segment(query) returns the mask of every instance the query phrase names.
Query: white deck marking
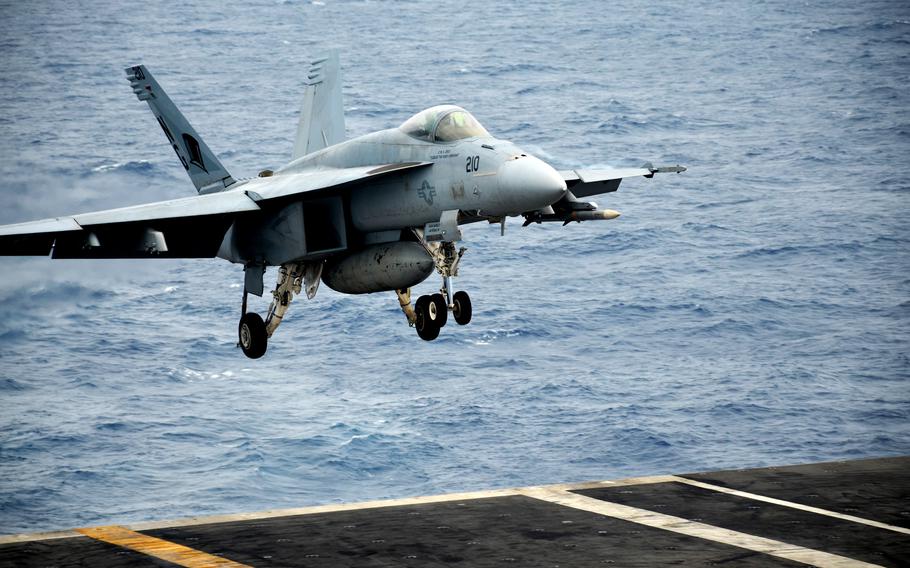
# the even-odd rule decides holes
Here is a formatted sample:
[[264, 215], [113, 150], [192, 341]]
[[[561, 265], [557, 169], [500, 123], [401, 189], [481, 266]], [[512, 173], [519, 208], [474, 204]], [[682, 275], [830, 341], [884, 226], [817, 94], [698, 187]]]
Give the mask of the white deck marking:
[[769, 539], [633, 507], [587, 497], [561, 489], [542, 487], [522, 490], [521, 494], [534, 498], [564, 506], [595, 513], [639, 524], [750, 550], [824, 568], [873, 567], [879, 566], [845, 557]]
[[[190, 517], [176, 520], [139, 522], [121, 526], [136, 531], [143, 531], [170, 528], [243, 521], [249, 521], [281, 517], [371, 509], [376, 508], [405, 506], [492, 498], [518, 495], [518, 489], [501, 489], [427, 496], [382, 500], [354, 503], [333, 504], [246, 513]], [[0, 536], [0, 544], [37, 541], [84, 536], [73, 530], [40, 533], [20, 534]]]
[[861, 524], [905, 534], [910, 535], [910, 529], [887, 524], [876, 521], [801, 504], [737, 490], [698, 481], [682, 477], [668, 476], [668, 481], [687, 484], [705, 489], [778, 505]]
[[514, 489], [504, 489], [417, 497], [370, 501], [366, 502], [334, 504], [258, 512], [186, 518], [174, 521], [155, 521], [130, 524], [129, 528], [138, 531], [209, 524], [274, 518], [279, 517], [362, 510], [387, 507], [396, 507], [491, 498], [518, 495], [518, 491]]
[[[518, 489], [501, 489], [427, 496], [371, 501], [366, 502], [333, 504], [245, 513], [191, 517], [165, 521], [151, 521], [127, 524], [121, 526], [136, 531], [140, 531], [221, 523], [256, 520], [280, 517], [361, 510], [386, 507], [394, 507], [492, 498], [518, 495]], [[0, 535], [0, 544], [38, 541], [85, 536], [74, 530], [39, 533]]]

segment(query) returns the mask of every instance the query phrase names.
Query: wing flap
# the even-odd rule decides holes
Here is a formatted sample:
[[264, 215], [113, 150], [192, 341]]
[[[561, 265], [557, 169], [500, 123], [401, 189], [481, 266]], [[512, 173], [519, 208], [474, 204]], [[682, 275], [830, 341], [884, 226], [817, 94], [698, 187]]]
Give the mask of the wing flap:
[[25, 235], [33, 233], [52, 233], [81, 230], [82, 227], [71, 217], [59, 217], [55, 218], [15, 224], [0, 226], [0, 236]]

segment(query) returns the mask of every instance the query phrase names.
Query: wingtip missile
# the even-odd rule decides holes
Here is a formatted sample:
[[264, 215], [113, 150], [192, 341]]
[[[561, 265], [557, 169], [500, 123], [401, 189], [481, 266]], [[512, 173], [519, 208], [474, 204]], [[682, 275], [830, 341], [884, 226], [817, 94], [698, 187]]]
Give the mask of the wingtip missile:
[[605, 209], [603, 210], [577, 211], [573, 212], [564, 219], [564, 226], [573, 221], [577, 222], [601, 220], [610, 220], [619, 217], [621, 213], [614, 210]]
[[622, 214], [616, 210], [604, 209], [605, 210], [582, 211], [574, 212], [574, 215], [580, 219], [578, 220], [610, 220], [618, 217]]
[[564, 226], [572, 222], [607, 220], [615, 219], [622, 214], [618, 211], [606, 209], [594, 209], [590, 210], [578, 210], [567, 213], [555, 214], [538, 211], [524, 214], [525, 220], [523, 228], [533, 223], [554, 222], [562, 222]]
[[668, 166], [654, 167], [650, 162], [642, 166], [651, 172], [643, 177], [649, 178], [653, 178], [654, 174], [661, 173], [681, 173], [687, 171], [687, 167], [679, 165], [672, 166]]

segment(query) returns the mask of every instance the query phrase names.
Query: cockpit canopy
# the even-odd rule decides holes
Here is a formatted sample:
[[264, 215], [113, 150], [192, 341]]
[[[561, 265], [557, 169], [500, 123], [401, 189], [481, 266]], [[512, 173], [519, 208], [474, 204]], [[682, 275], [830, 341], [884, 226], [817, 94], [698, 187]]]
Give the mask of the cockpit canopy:
[[410, 118], [399, 127], [402, 132], [414, 138], [431, 142], [450, 142], [468, 138], [481, 137], [490, 137], [490, 135], [480, 123], [467, 111], [457, 106], [451, 105], [440, 105], [424, 110]]

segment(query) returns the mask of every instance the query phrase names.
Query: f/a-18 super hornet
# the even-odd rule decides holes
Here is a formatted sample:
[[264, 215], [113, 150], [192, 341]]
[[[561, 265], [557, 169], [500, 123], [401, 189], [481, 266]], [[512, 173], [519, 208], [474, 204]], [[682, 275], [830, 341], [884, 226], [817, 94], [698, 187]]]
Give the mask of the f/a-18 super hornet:
[[[533, 223], [608, 220], [620, 215], [581, 198], [616, 191], [623, 178], [686, 170], [679, 166], [657, 168], [647, 164], [639, 168], [559, 171], [508, 141], [495, 138], [465, 109], [451, 105], [434, 106], [416, 114], [397, 127], [346, 140], [338, 55], [334, 53], [313, 62], [306, 76], [303, 103], [291, 162], [277, 170], [264, 170], [252, 179], [236, 179], [227, 171], [143, 64], [126, 69], [127, 78], [139, 100], [146, 101], [197, 191], [197, 196], [111, 210], [48, 219], [0, 227], [0, 255], [50, 255], [54, 258], [221, 258], [245, 266], [238, 344], [249, 358], [261, 358], [296, 293], [315, 297], [320, 281], [338, 292], [352, 294], [395, 291], [407, 321], [423, 340], [435, 340], [450, 314], [457, 324], [468, 325], [473, 314], [469, 295], [453, 287], [463, 255], [461, 225], [477, 222], [502, 223], [510, 216], [524, 216], [526, 226]], [[280, 267], [266, 318], [247, 310], [247, 294], [264, 295], [264, 272], [268, 266]], [[439, 293], [420, 296], [412, 306], [411, 288], [427, 279], [435, 269], [443, 281]]]

